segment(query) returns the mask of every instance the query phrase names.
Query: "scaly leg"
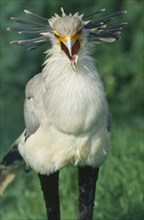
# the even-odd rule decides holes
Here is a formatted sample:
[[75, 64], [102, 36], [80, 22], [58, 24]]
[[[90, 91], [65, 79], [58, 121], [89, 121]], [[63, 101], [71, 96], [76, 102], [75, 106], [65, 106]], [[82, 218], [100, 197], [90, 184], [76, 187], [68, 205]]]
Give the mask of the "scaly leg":
[[59, 194], [58, 190], [59, 186], [59, 171], [48, 176], [47, 175], [43, 175], [39, 174], [39, 177], [41, 185], [41, 189], [42, 189], [46, 207], [48, 220], [60, 220], [60, 211]]
[[98, 176], [99, 168], [94, 168], [86, 166], [84, 167], [79, 167], [79, 220], [92, 220], [93, 210], [94, 200], [95, 196], [96, 182], [98, 178]]

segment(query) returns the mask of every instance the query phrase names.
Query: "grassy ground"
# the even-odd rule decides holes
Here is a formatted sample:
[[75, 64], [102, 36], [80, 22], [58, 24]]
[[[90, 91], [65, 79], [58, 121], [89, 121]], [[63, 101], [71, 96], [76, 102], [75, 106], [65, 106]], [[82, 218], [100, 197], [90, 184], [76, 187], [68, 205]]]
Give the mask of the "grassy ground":
[[[125, 119], [124, 121], [116, 120], [113, 126], [112, 143], [112, 147], [108, 158], [101, 170], [97, 187], [97, 196], [94, 207], [94, 220], [142, 220], [144, 216], [143, 212], [144, 208], [143, 196], [144, 190], [143, 186], [144, 174], [143, 157], [144, 159], [143, 138], [143, 133], [141, 119], [130, 119], [132, 120]], [[1, 209], [0, 220], [39, 220], [46, 219], [45, 210], [37, 175], [33, 172], [26, 174], [22, 171], [15, 179], [5, 192], [1, 201]], [[77, 199], [78, 195], [77, 180], [77, 169], [73, 167], [69, 167], [61, 170], [60, 181], [61, 209], [62, 220], [77, 220]]]

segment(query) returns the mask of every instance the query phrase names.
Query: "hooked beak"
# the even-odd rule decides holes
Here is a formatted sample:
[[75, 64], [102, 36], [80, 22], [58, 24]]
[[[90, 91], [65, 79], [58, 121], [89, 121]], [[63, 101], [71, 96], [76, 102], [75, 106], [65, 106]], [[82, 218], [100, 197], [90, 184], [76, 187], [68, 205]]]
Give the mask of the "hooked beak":
[[65, 47], [66, 46], [69, 52], [69, 55], [72, 56], [72, 48], [74, 44], [74, 40], [73, 42], [69, 37], [65, 43]]
[[73, 40], [69, 37], [67, 37], [66, 41], [62, 42], [61, 43], [61, 49], [63, 50], [70, 60], [75, 62], [76, 64], [78, 60], [78, 54], [80, 47], [80, 41], [79, 39], [75, 40]]

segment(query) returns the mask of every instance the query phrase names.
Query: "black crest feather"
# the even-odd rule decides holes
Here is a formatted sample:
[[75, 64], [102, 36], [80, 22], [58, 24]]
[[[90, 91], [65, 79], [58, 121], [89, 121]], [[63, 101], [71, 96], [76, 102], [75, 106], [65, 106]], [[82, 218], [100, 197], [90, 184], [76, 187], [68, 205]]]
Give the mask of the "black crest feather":
[[[114, 40], [118, 40], [121, 33], [121, 31], [127, 23], [125, 22], [119, 24], [114, 26], [110, 27], [107, 26], [107, 23], [114, 19], [116, 17], [121, 16], [127, 13], [125, 12], [127, 11], [120, 11], [107, 16], [105, 16], [101, 18], [89, 21], [84, 27], [85, 28], [89, 30], [90, 41], [91, 40], [98, 42], [108, 42], [110, 43], [116, 41]], [[96, 14], [94, 13], [89, 16]], [[86, 17], [88, 17], [87, 15]]]
[[[32, 18], [34, 20], [25, 20], [14, 17], [11, 17], [11, 21], [12, 20], [17, 23], [22, 25], [26, 25], [29, 27], [17, 27], [7, 28], [8, 31], [16, 32], [19, 34], [30, 36], [35, 35], [36, 37], [30, 39], [11, 41], [10, 43], [14, 45], [23, 46], [29, 46], [28, 50], [35, 49], [44, 44], [49, 43], [50, 43], [50, 39], [49, 34], [52, 33], [52, 29], [49, 24], [48, 22], [48, 18], [43, 17], [31, 12], [27, 10], [24, 10], [24, 13], [28, 16]], [[89, 38], [91, 41], [100, 42], [108, 42], [110, 43], [118, 39], [122, 29], [128, 23], [121, 23], [117, 25], [110, 27], [107, 26], [108, 22], [119, 16], [121, 16], [125, 14], [127, 12], [123, 11], [117, 12], [107, 16], [100, 18], [88, 21], [86, 20], [91, 18], [91, 17], [101, 13], [105, 11], [105, 9], [101, 9], [89, 14], [84, 16], [83, 19], [83, 24], [84, 24], [83, 28], [87, 29], [89, 33]]]

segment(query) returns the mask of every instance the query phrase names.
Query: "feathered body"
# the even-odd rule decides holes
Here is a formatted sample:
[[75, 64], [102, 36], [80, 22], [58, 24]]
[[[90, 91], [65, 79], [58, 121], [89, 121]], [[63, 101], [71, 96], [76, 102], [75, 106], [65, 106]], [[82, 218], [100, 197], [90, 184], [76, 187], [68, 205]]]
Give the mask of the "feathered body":
[[[55, 46], [48, 51], [49, 56], [45, 62], [45, 66], [42, 72], [34, 77], [27, 85], [26, 90], [25, 112], [26, 128], [28, 134], [35, 128], [36, 131], [23, 143], [19, 144], [19, 150], [27, 163], [36, 171], [43, 174], [48, 174], [68, 164], [81, 165], [89, 165], [94, 167], [102, 165], [107, 155], [109, 144], [110, 133], [107, 130], [109, 113], [103, 85], [97, 72], [92, 58], [88, 49], [90, 45], [88, 44], [82, 49], [81, 49], [76, 68], [74, 70], [71, 63], [65, 54], [60, 51], [58, 46]], [[33, 124], [33, 121], [39, 121], [39, 126], [37, 130], [38, 123]]]

